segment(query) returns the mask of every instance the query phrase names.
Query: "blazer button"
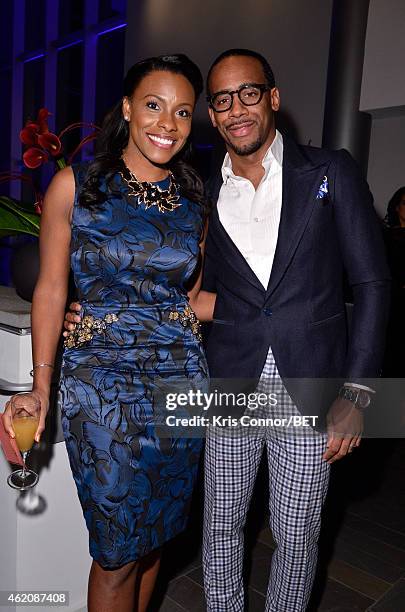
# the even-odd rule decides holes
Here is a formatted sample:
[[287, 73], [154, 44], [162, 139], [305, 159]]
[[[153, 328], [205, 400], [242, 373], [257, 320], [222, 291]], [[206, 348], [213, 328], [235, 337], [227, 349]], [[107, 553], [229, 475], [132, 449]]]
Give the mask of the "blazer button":
[[269, 308], [264, 308], [263, 311], [266, 316], [271, 316], [272, 314], [272, 310]]

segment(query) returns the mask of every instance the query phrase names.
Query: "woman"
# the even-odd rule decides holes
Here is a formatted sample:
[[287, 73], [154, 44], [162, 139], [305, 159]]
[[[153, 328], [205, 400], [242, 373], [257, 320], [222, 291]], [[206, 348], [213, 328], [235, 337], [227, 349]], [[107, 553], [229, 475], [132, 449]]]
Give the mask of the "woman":
[[201, 272], [190, 288], [200, 255], [204, 222], [204, 202], [202, 181], [184, 160], [190, 134], [192, 113], [203, 85], [199, 69], [184, 55], [154, 57], [134, 65], [124, 80], [124, 96], [105, 122], [98, 144], [99, 152], [92, 163], [62, 170], [54, 178], [46, 194], [41, 224], [41, 269], [33, 300], [32, 324], [34, 375], [33, 391], [41, 398], [42, 414], [36, 437], [38, 441], [44, 427], [53, 364], [64, 315], [69, 271], [72, 267], [84, 321], [66, 338], [61, 383], [62, 421], [70, 462], [90, 537], [90, 552], [93, 558], [89, 580], [88, 609], [92, 612], [133, 610], [135, 598], [139, 612], [146, 609], [158, 571], [161, 545], [185, 528], [202, 440], [183, 436], [177, 429], [171, 435], [157, 422], [166, 391], [202, 385], [208, 374], [194, 311], [201, 320], [211, 320], [216, 295], [200, 291]]
[[386, 229], [385, 233], [388, 261], [392, 277], [391, 309], [387, 335], [386, 353], [384, 367], [384, 376], [403, 378], [405, 374], [405, 336], [403, 323], [405, 307], [405, 185], [394, 193], [389, 202], [385, 219]]

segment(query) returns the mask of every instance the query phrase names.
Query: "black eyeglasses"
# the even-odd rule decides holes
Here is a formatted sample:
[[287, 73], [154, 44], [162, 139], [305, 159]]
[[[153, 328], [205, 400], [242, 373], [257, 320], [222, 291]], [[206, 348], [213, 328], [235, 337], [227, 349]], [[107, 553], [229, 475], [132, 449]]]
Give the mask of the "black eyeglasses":
[[217, 113], [229, 111], [233, 104], [233, 97], [236, 93], [241, 103], [246, 106], [252, 106], [260, 103], [265, 92], [271, 89], [270, 86], [263, 84], [242, 84], [237, 91], [224, 91], [216, 93], [211, 96], [207, 96], [207, 100], [211, 108]]

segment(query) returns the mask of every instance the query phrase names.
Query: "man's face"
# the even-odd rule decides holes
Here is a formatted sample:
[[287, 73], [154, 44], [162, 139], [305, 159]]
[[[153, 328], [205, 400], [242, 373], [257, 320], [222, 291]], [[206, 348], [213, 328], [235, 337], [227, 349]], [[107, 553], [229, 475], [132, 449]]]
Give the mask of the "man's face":
[[[209, 108], [209, 113], [213, 126], [217, 128], [229, 149], [240, 156], [247, 156], [263, 148], [263, 153], [267, 150], [275, 136], [275, 127], [274, 112], [278, 110], [280, 104], [278, 88], [274, 88], [265, 92], [260, 103], [253, 106], [246, 106], [239, 100], [238, 95], [234, 94], [232, 107], [227, 111], [218, 113]], [[210, 96], [220, 92], [238, 90], [243, 84], [267, 84], [260, 61], [248, 56], [232, 56], [225, 59], [215, 66], [210, 76], [209, 89]]]

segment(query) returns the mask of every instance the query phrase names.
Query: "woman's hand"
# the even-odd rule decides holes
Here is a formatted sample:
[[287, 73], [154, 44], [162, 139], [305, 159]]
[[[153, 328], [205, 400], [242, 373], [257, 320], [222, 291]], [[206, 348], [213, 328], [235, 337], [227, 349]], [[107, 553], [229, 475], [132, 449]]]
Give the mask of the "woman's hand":
[[[49, 394], [39, 390], [34, 390], [26, 395], [32, 395], [40, 404], [40, 409], [39, 424], [34, 437], [35, 441], [39, 442], [42, 434], [45, 428], [45, 422], [49, 407]], [[15, 439], [15, 433], [12, 425], [12, 421], [15, 411], [13, 408], [13, 396], [6, 404], [4, 413], [3, 414], [3, 422], [5, 430], [11, 438]], [[30, 412], [28, 407], [26, 412]], [[32, 415], [36, 417], [36, 414]]]
[[11, 438], [15, 439], [15, 433], [12, 426], [12, 401], [11, 403], [12, 398], [9, 399], [6, 404], [4, 412], [2, 416], [3, 420], [4, 428]]
[[76, 323], [80, 323], [81, 319], [80, 313], [81, 309], [81, 305], [73, 301], [69, 306], [69, 311], [65, 313], [64, 324], [63, 324], [66, 331], [63, 332], [63, 336], [66, 337], [69, 335], [69, 332], [74, 330], [76, 326]]
[[31, 392], [40, 400], [41, 408], [39, 424], [36, 432], [34, 438], [37, 443], [39, 443], [42, 434], [45, 429], [46, 419], [49, 408], [49, 393], [47, 393], [38, 389], [35, 389]]

